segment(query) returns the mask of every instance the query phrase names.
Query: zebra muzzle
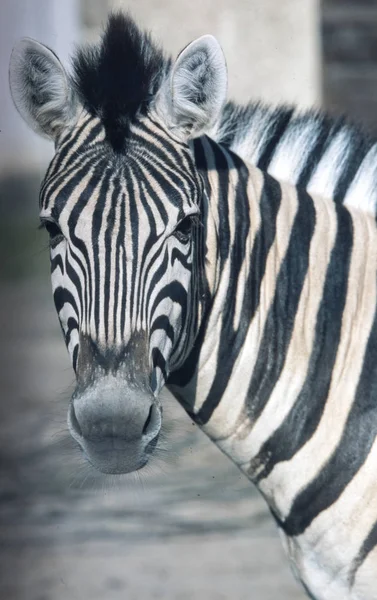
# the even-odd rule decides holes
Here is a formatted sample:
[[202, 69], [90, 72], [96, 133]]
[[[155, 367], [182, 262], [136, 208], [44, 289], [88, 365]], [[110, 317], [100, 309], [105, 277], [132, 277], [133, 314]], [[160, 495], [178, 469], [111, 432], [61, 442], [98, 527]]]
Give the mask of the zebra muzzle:
[[161, 427], [161, 409], [150, 391], [136, 386], [130, 387], [121, 379], [111, 375], [107, 375], [90, 387], [79, 393], [75, 393], [72, 399], [68, 413], [68, 424], [71, 435], [78, 443], [89, 462], [101, 472], [117, 474], [131, 472], [142, 468], [148, 461], [156, 444]]

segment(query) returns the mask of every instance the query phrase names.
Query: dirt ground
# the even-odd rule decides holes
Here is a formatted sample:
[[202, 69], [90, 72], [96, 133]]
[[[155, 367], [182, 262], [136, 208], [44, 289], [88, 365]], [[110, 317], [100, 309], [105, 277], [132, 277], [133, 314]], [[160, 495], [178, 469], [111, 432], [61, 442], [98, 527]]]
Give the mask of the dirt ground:
[[[261, 498], [253, 487], [238, 471], [200, 432], [172, 399], [166, 399], [165, 452], [141, 477], [106, 478], [88, 470], [66, 434], [65, 416], [72, 383], [72, 375], [54, 311], [47, 276], [30, 276], [40, 255], [33, 244], [11, 258], [23, 264], [28, 276], [2, 281], [0, 303], [1, 363], [0, 446], [0, 600], [147, 600], [151, 599], [182, 600], [303, 600], [304, 596], [291, 574], [281, 547], [276, 528]], [[47, 259], [43, 254], [43, 269], [48, 270]]]

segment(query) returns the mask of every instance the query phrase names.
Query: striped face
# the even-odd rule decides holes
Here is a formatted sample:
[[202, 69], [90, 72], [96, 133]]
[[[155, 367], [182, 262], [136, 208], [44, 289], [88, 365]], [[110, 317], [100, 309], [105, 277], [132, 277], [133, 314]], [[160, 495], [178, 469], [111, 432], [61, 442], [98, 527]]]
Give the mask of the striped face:
[[77, 387], [72, 399], [68, 419], [70, 431], [94, 466], [103, 472], [122, 473], [142, 468], [156, 444], [161, 424], [161, 411], [158, 395], [170, 372], [180, 367], [191, 349], [198, 326], [199, 302], [206, 296], [198, 290], [205, 245], [198, 226], [203, 182], [195, 167], [188, 143], [209, 130], [219, 118], [226, 96], [227, 81], [225, 60], [218, 42], [211, 36], [204, 36], [188, 45], [173, 63], [128, 16], [117, 13], [110, 16], [100, 44], [79, 49], [73, 60], [73, 74], [68, 74], [52, 50], [30, 38], [22, 39], [14, 48], [10, 63], [10, 88], [16, 108], [33, 130], [55, 142], [56, 152], [42, 185], [40, 218], [51, 236], [51, 263], [54, 298], [61, 325], [77, 378]]
[[[161, 409], [156, 398], [171, 369], [178, 366], [187, 354], [196, 317], [192, 307], [197, 305], [195, 248], [197, 241], [201, 184], [187, 145], [176, 141], [155, 120], [145, 118], [132, 125], [125, 155], [115, 154], [106, 142], [104, 130], [99, 120], [84, 113], [73, 130], [58, 141], [56, 154], [50, 165], [41, 189], [41, 220], [50, 234], [52, 283], [56, 308], [77, 379], [77, 385], [69, 415], [69, 428], [91, 461], [100, 471], [125, 472], [142, 466], [157, 440], [161, 422]], [[137, 439], [144, 449], [138, 453], [126, 445]]]

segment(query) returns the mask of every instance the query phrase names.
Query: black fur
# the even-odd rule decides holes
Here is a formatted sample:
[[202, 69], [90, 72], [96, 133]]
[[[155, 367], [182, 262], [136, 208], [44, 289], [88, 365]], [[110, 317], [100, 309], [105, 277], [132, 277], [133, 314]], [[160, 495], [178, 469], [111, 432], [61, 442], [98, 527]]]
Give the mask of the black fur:
[[153, 43], [149, 34], [141, 31], [130, 17], [121, 13], [113, 13], [109, 18], [101, 43], [79, 49], [74, 59], [74, 82], [82, 102], [90, 113], [99, 117], [104, 125], [108, 141], [116, 152], [122, 152], [125, 148], [130, 123], [139, 115], [146, 113], [153, 97], [156, 93], [171, 62], [165, 59], [162, 50]]

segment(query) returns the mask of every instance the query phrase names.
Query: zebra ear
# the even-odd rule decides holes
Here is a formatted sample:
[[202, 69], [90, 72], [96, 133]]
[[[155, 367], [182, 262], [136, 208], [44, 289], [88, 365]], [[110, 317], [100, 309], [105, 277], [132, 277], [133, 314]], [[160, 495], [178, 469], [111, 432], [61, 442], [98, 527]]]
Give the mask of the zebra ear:
[[218, 118], [226, 99], [227, 89], [227, 69], [224, 55], [220, 45], [212, 35], [206, 35], [199, 38], [190, 44], [181, 52], [173, 66], [170, 76], [163, 89], [163, 97], [164, 115], [168, 125], [179, 132], [184, 139], [196, 137], [208, 131]]
[[14, 48], [10, 59], [9, 74], [10, 90], [16, 108], [27, 124], [40, 135], [54, 140], [65, 127], [75, 122], [78, 104], [76, 96], [68, 76], [63, 66], [55, 54], [48, 48], [42, 44], [30, 38], [23, 38]]

